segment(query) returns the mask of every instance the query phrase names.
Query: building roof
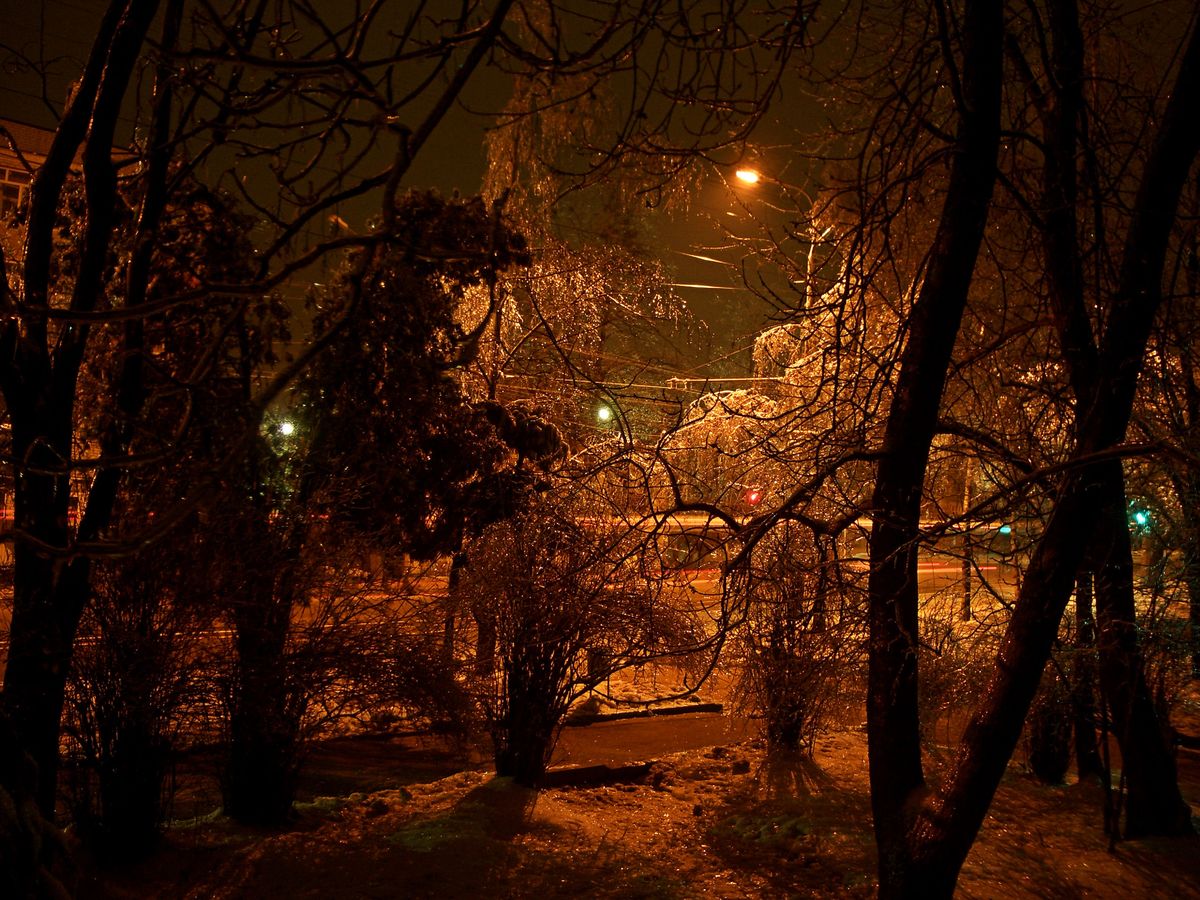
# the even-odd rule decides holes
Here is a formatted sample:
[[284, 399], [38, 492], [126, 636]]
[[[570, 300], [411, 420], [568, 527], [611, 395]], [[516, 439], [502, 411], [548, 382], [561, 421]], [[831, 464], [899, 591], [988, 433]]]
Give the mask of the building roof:
[[52, 130], [47, 129], [3, 117], [0, 117], [0, 152], [12, 153], [10, 141], [25, 155], [43, 158], [48, 154], [54, 135]]

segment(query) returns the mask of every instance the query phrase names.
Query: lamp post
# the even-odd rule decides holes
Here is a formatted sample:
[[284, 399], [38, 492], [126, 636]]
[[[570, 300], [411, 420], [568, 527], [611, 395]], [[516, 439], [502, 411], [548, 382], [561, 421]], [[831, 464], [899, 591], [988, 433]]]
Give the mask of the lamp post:
[[[734, 180], [747, 187], [754, 188], [763, 183], [772, 185], [780, 190], [788, 201], [793, 202], [795, 192], [804, 193], [801, 189], [772, 176], [765, 174], [762, 170], [750, 166], [737, 168], [734, 172]], [[802, 309], [808, 309], [811, 303], [813, 261], [816, 245], [824, 241], [832, 230], [832, 224], [817, 235], [815, 217], [809, 216], [807, 221], [810, 237], [806, 259], [805, 276], [805, 286]], [[798, 210], [800, 204], [794, 204]]]

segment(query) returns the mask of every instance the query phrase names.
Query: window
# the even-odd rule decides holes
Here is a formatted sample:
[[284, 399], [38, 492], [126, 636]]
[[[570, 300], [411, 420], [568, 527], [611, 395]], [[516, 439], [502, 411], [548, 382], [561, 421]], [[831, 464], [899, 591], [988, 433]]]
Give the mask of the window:
[[13, 213], [14, 213], [19, 205], [21, 192], [19, 186], [11, 184], [4, 183], [0, 185], [0, 215], [6, 219]]
[[26, 172], [17, 170], [0, 168], [0, 217], [8, 218], [16, 210], [20, 203], [30, 179]]

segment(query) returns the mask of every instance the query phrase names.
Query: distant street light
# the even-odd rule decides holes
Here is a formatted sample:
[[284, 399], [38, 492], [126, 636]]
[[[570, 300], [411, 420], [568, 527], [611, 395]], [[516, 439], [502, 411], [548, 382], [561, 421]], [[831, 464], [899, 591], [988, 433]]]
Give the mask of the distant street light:
[[[752, 186], [765, 181], [779, 189], [786, 200], [793, 203], [808, 196], [805, 190], [797, 185], [789, 184], [773, 176], [765, 175], [760, 170], [752, 168], [740, 168], [734, 171], [734, 177], [745, 185]], [[805, 291], [803, 303], [804, 308], [811, 306], [813, 259], [817, 243], [823, 243], [833, 228], [832, 224], [818, 234], [816, 220], [814, 216], [810, 221], [808, 228], [810, 234], [807, 255], [805, 278]], [[783, 211], [782, 207], [776, 206], [773, 201], [770, 205], [779, 211]]]
[[284, 420], [279, 425], [278, 430], [281, 435], [286, 437], [293, 435], [296, 429], [295, 424], [289, 420]]
[[597, 411], [597, 419], [602, 424], [606, 424], [612, 421], [614, 413], [611, 407], [607, 405], [601, 405]]

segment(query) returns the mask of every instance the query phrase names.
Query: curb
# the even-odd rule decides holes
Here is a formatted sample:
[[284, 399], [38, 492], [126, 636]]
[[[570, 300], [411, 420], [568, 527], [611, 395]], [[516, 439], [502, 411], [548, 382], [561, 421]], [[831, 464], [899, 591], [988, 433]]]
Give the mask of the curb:
[[537, 784], [540, 789], [553, 788], [593, 786], [605, 784], [641, 781], [648, 777], [653, 762], [640, 762], [622, 765], [593, 765], [548, 769]]
[[687, 714], [695, 713], [716, 714], [723, 714], [723, 703], [711, 702], [659, 708], [649, 708], [617, 712], [585, 715], [569, 715], [564, 722], [565, 727], [584, 727], [601, 722], [616, 721], [628, 719]]

